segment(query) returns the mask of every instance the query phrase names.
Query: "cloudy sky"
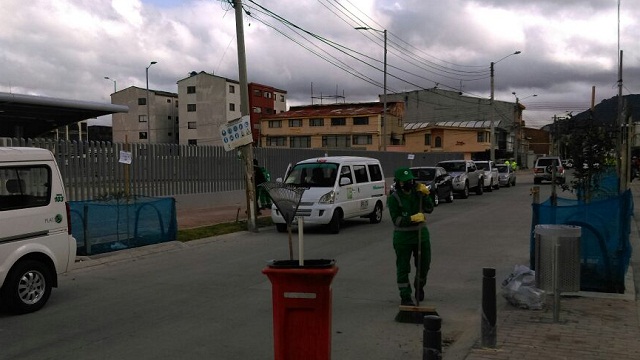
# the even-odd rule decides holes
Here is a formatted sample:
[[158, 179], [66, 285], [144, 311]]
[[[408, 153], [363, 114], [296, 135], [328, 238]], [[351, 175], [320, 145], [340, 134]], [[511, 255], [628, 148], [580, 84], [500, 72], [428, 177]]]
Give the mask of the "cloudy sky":
[[[631, 0], [312, 0], [242, 0], [248, 80], [288, 91], [288, 105], [310, 104], [313, 97], [340, 95], [348, 102], [375, 101], [383, 91], [383, 29], [387, 30], [387, 88], [390, 93], [435, 87], [462, 92], [469, 96], [490, 98], [490, 64], [494, 62], [495, 100], [515, 102], [513, 91], [527, 108], [524, 115], [527, 126], [538, 127], [551, 122], [553, 115], [563, 116], [568, 111], [579, 112], [589, 108], [594, 85], [596, 104], [618, 94], [618, 53], [623, 50], [623, 94], [640, 94], [640, 7]], [[176, 82], [192, 71], [207, 71], [226, 78], [238, 80], [235, 9], [225, 0], [2, 0], [0, 43], [0, 91], [88, 101], [109, 102], [114, 86], [119, 90], [131, 86], [145, 87], [145, 69], [153, 60], [158, 62], [149, 69], [149, 88], [177, 93]], [[92, 123], [110, 123], [107, 116]], [[376, 30], [355, 30], [357, 26]]]

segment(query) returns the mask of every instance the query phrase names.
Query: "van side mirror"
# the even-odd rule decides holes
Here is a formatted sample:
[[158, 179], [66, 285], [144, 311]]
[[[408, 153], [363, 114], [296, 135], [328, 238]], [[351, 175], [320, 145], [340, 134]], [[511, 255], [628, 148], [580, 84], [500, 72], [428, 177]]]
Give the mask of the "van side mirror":
[[340, 180], [340, 186], [350, 185], [352, 183], [350, 178], [346, 177], [341, 177]]

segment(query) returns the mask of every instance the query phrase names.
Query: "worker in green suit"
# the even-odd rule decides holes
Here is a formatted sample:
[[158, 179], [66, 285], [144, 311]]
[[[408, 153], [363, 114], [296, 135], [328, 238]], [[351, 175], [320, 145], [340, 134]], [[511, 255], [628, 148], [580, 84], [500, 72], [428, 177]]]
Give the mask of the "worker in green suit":
[[[421, 302], [424, 298], [424, 290], [431, 259], [430, 236], [425, 223], [425, 214], [432, 213], [434, 206], [428, 188], [423, 184], [416, 184], [410, 168], [403, 167], [396, 170], [394, 174], [395, 182], [395, 190], [388, 197], [387, 204], [394, 227], [393, 244], [396, 255], [396, 271], [397, 283], [401, 299], [401, 305], [413, 306], [412, 289], [409, 278], [411, 270], [411, 260], [413, 256], [416, 269], [416, 276], [414, 280], [414, 285], [416, 292], [416, 298]], [[421, 240], [420, 251], [420, 267], [418, 270], [418, 244]]]

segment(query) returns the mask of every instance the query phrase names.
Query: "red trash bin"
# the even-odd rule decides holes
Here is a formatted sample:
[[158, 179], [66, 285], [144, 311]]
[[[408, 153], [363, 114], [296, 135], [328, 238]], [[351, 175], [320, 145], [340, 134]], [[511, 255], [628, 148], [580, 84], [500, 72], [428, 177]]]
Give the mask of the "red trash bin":
[[328, 360], [331, 356], [331, 312], [332, 298], [331, 282], [338, 270], [334, 260], [321, 260], [304, 260], [304, 266], [299, 266], [297, 260], [274, 261], [262, 271], [270, 280], [272, 284], [274, 347], [275, 360]]

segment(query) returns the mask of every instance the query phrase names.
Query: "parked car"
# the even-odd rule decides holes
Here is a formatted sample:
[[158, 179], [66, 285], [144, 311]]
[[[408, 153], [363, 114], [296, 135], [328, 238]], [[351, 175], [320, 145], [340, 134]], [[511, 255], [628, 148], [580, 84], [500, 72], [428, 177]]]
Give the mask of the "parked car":
[[452, 182], [452, 178], [443, 167], [412, 167], [411, 170], [415, 178], [417, 183], [424, 183], [430, 191], [430, 195], [432, 198], [435, 206], [439, 205], [441, 199], [449, 203], [453, 202], [454, 195]]
[[[283, 183], [307, 188], [303, 194], [296, 212], [296, 217], [304, 217], [304, 224], [319, 225], [325, 225], [331, 233], [338, 234], [342, 223], [345, 219], [358, 218], [368, 218], [372, 224], [380, 223], [386, 202], [385, 181], [380, 161], [375, 158], [347, 156], [330, 156], [309, 159], [299, 162], [288, 171]], [[279, 232], [287, 232], [287, 221], [276, 205], [274, 200], [271, 213], [272, 220]], [[292, 221], [297, 223], [297, 218]]]
[[508, 187], [516, 185], [516, 172], [512, 170], [511, 165], [501, 164], [495, 165], [499, 175], [499, 182], [500, 186]]
[[554, 169], [555, 171], [555, 178], [557, 183], [564, 184], [565, 182], [565, 171], [562, 162], [561, 158], [557, 156], [547, 156], [545, 157], [541, 157], [537, 159], [534, 168], [534, 184], [540, 184], [544, 180], [548, 181], [552, 181], [552, 177], [554, 176]]
[[75, 238], [71, 235], [70, 212], [60, 171], [53, 155], [49, 150], [36, 148], [0, 147], [0, 246], [0, 303], [10, 311], [19, 314], [34, 312], [40, 309], [47, 303], [53, 288], [58, 286], [58, 276], [70, 270], [75, 262], [77, 245]]
[[477, 195], [483, 195], [484, 185], [483, 170], [478, 170], [474, 161], [470, 160], [446, 160], [438, 163], [437, 166], [445, 169], [452, 177], [452, 181], [454, 192], [460, 194], [462, 198], [468, 198], [470, 189], [474, 189]]
[[563, 159], [562, 161], [562, 165], [566, 168], [568, 169], [573, 168], [573, 160], [571, 159]]
[[484, 172], [484, 189], [490, 192], [494, 189], [500, 189], [499, 180], [499, 175], [494, 162], [490, 160], [487, 161], [475, 161], [476, 167]]

